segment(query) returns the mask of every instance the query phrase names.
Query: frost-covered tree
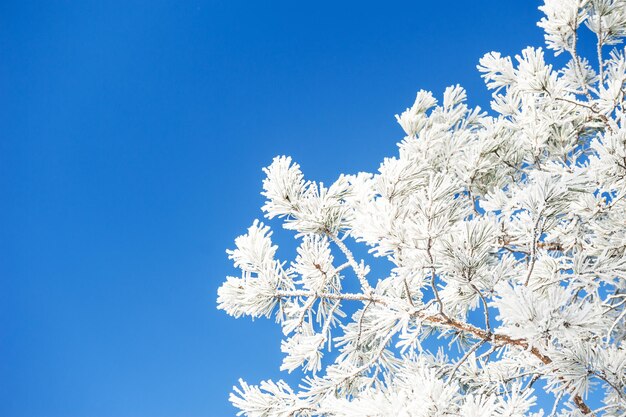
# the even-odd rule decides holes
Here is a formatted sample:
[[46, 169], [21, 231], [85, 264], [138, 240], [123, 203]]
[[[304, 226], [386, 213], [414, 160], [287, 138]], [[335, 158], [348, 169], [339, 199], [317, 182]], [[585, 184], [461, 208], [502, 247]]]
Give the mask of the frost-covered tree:
[[[547, 63], [543, 49], [528, 47], [513, 59], [492, 51], [481, 59], [478, 68], [493, 94], [492, 112], [467, 108], [465, 91], [459, 86], [447, 87], [440, 103], [430, 92], [420, 91], [413, 105], [396, 118], [407, 136], [399, 143], [399, 156], [385, 159], [375, 174], [341, 175], [330, 187], [307, 179], [290, 157], [277, 157], [265, 170], [263, 211], [268, 218], [278, 218], [300, 240], [296, 258], [289, 263], [279, 260], [269, 227], [256, 220], [228, 254], [242, 275], [228, 278], [218, 291], [218, 306], [232, 316], [274, 316], [284, 330], [282, 371], [302, 368], [305, 376], [297, 388], [280, 381], [250, 385], [242, 381], [230, 398], [240, 415], [259, 416], [626, 416], [626, 50], [617, 46], [626, 34], [626, 0], [548, 0], [540, 7], [547, 48], [568, 58], [560, 70]], [[388, 276], [371, 276], [369, 266], [354, 256], [355, 245], [366, 245], [375, 257], [384, 257], [393, 264]], [[594, 33], [598, 47], [592, 57], [584, 58], [576, 50], [580, 32]], [[551, 398], [553, 405], [539, 409], [536, 396]], [[332, 363], [321, 357], [332, 349]]]

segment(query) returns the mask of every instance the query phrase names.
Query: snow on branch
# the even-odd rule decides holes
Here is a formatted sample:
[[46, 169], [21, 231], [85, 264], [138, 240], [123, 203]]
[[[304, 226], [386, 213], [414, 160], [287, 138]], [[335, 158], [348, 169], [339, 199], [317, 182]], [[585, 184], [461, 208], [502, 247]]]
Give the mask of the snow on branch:
[[[305, 376], [297, 390], [282, 381], [249, 385], [242, 380], [230, 398], [240, 415], [261, 417], [280, 416], [622, 416], [626, 415], [626, 131], [626, 52], [619, 45], [626, 34], [626, 2], [621, 0], [548, 0], [540, 7], [547, 51], [569, 54], [569, 61], [560, 69], [553, 66], [546, 51], [529, 46], [513, 59], [492, 51], [480, 59], [478, 69], [492, 93], [491, 114], [466, 105], [466, 91], [458, 85], [447, 88], [438, 102], [432, 92], [419, 91], [411, 107], [395, 117], [405, 134], [396, 156], [385, 158], [376, 172], [341, 176], [330, 185], [308, 180], [291, 157], [279, 156], [265, 169], [263, 213], [299, 238], [296, 258], [290, 262], [281, 261], [269, 227], [256, 220], [227, 253], [240, 274], [227, 279], [218, 291], [218, 308], [235, 317], [275, 316], [284, 331], [282, 371], [303, 370]], [[374, 262], [384, 257], [394, 266], [386, 276], [371, 276], [370, 265], [355, 256], [357, 246], [368, 247]], [[594, 57], [581, 57], [577, 43], [581, 30], [591, 30], [598, 41]], [[549, 409], [539, 410], [537, 397], [551, 401]], [[330, 360], [323, 356], [331, 349], [337, 352]]]

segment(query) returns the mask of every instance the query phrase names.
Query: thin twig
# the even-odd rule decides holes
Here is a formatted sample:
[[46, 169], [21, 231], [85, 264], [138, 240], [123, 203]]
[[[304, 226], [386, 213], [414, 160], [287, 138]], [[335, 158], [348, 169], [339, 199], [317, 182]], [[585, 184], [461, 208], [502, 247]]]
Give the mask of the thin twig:
[[486, 300], [480, 290], [472, 283], [470, 284], [473, 289], [479, 296], [482, 302], [484, 309], [485, 323], [487, 330], [488, 333], [491, 334], [492, 330], [490, 322], [490, 318], [489, 314], [488, 307]]
[[435, 283], [436, 276], [436, 272], [435, 270], [433, 257], [431, 252], [432, 244], [432, 239], [433, 238], [429, 237], [427, 243], [427, 255], [429, 259], [429, 262], [431, 266], [430, 270], [431, 274], [430, 281], [430, 285], [433, 291], [436, 301], [438, 305], [438, 313], [442, 315], [445, 319], [447, 317], [444, 311], [443, 304], [438, 291], [436, 287], [436, 281]]
[[351, 251], [347, 247], [342, 240], [338, 239], [335, 235], [327, 231], [326, 233], [329, 238], [336, 244], [346, 257], [351, 266], [358, 278], [362, 288], [364, 292], [368, 293], [374, 291], [366, 278], [362, 267], [358, 265]]
[[365, 314], [367, 310], [372, 303], [371, 301], [366, 304], [359, 318], [358, 329], [357, 339], [356, 343], [357, 349], [359, 345], [362, 333], [362, 325]]
[[528, 286], [536, 261], [537, 255], [536, 257], [537, 249], [537, 240], [541, 235], [539, 230], [539, 226], [542, 221], [543, 208], [538, 214], [537, 220], [533, 228], [532, 243], [530, 255], [529, 260], [529, 266], [526, 278], [523, 286]]
[[404, 278], [403, 281], [407, 297], [407, 298], [409, 302], [412, 307], [416, 307], [415, 306], [413, 302], [411, 293], [407, 282], [406, 278]]
[[450, 374], [448, 379], [448, 383], [452, 382], [453, 377], [457, 371], [461, 364], [465, 362], [473, 352], [474, 352], [488, 340], [486, 339], [480, 341], [473, 345], [471, 349], [468, 350], [462, 358], [462, 359], [458, 361]]

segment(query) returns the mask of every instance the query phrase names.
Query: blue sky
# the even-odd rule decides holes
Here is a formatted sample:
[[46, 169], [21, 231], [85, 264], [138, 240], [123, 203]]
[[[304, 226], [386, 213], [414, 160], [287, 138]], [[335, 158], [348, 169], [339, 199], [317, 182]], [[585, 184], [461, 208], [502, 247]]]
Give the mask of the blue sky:
[[[440, 8], [436, 2], [239, 1], [5, 1], [0, 2], [0, 188], [2, 192], [0, 256], [0, 415], [18, 417], [169, 417], [222, 416], [235, 414], [226, 398], [239, 376], [251, 382], [280, 376], [280, 329], [270, 320], [234, 320], [216, 309], [216, 291], [226, 275], [234, 273], [224, 251], [260, 215], [262, 170], [278, 154], [293, 155], [309, 178], [331, 182], [340, 172], [375, 171], [383, 157], [393, 155], [403, 133], [392, 116], [412, 104], [417, 89], [429, 89], [439, 96], [447, 85], [459, 83], [468, 89], [470, 104], [488, 107], [489, 96], [475, 68], [479, 58], [491, 49], [514, 55], [526, 46], [543, 44], [535, 2], [505, 1], [450, 1]], [[279, 239], [291, 239], [287, 233], [277, 233]]]

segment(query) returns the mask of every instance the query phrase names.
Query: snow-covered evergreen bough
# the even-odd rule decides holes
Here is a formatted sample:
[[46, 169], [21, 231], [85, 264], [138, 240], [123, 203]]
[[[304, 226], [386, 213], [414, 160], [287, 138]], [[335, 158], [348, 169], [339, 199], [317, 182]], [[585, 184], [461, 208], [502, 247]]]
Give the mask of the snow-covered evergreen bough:
[[[285, 334], [283, 370], [303, 369], [306, 375], [298, 388], [277, 380], [236, 387], [230, 401], [246, 416], [626, 416], [626, 158], [626, 53], [620, 42], [626, 34], [626, 0], [552, 0], [539, 7], [545, 15], [538, 24], [544, 30], [548, 50], [569, 56], [567, 65], [559, 70], [547, 63], [543, 49], [529, 47], [513, 59], [492, 51], [481, 59], [478, 68], [493, 94], [491, 114], [465, 106], [466, 93], [459, 85], [447, 88], [439, 105], [431, 93], [420, 90], [413, 106], [396, 118], [406, 133], [397, 157], [385, 159], [376, 174], [341, 175], [330, 187], [305, 179], [297, 164], [288, 157], [277, 157], [265, 171], [263, 210], [268, 218], [278, 218], [300, 241], [296, 259], [289, 263], [277, 259], [269, 228], [257, 221], [235, 241], [236, 248], [227, 252], [242, 276], [228, 278], [218, 291], [218, 306], [232, 316], [275, 316]], [[353, 256], [354, 245], [365, 244], [375, 256], [387, 258], [394, 265], [387, 277], [371, 277], [368, 265]], [[589, 29], [597, 38], [597, 53], [587, 59], [577, 53], [578, 34]], [[339, 352], [334, 362], [323, 368], [321, 356], [328, 349]], [[345, 291], [346, 280], [356, 280], [359, 291]], [[440, 348], [432, 349], [433, 338]]]

